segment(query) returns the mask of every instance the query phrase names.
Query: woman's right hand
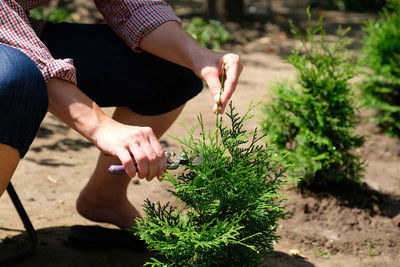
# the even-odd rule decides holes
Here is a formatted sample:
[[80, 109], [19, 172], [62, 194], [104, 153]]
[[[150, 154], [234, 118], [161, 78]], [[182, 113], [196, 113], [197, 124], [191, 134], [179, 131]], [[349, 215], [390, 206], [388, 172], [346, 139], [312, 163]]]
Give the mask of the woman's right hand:
[[98, 127], [92, 137], [95, 144], [100, 150], [106, 154], [118, 157], [125, 169], [128, 176], [133, 177], [136, 175], [135, 163], [137, 164], [138, 170], [138, 177], [141, 179], [151, 180], [156, 176], [159, 178], [166, 170], [166, 158], [162, 147], [152, 129], [148, 127], [131, 126], [122, 124], [110, 118], [106, 118]]
[[49, 111], [83, 136], [92, 142], [103, 152], [108, 155], [112, 155], [118, 158], [124, 166], [128, 176], [133, 177], [136, 175], [135, 160], [138, 167], [138, 177], [142, 179], [145, 178], [149, 181], [156, 176], [160, 177], [166, 170], [166, 159], [162, 147], [152, 129], [148, 127], [131, 126], [122, 124], [110, 118], [100, 109], [98, 105], [80, 91], [74, 84], [60, 79], [55, 78], [47, 81], [47, 86], [49, 98]]

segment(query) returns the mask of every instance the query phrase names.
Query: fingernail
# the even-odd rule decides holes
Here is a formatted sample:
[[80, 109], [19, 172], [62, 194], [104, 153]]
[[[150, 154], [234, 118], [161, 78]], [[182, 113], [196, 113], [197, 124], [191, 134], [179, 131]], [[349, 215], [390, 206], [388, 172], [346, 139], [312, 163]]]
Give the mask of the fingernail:
[[219, 93], [214, 96], [214, 101], [217, 103], [221, 102], [220, 101], [220, 94]]

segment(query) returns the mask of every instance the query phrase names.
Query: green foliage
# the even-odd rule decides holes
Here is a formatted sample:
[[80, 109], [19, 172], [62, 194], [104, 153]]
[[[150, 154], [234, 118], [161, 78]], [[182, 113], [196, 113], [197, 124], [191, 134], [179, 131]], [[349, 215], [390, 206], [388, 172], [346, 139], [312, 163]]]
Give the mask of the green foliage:
[[[176, 138], [182, 145], [182, 149], [186, 155], [202, 155], [202, 161], [197, 165], [193, 163], [193, 157], [189, 160], [191, 164], [179, 175], [166, 174], [164, 178], [175, 188], [171, 192], [182, 206], [173, 209], [170, 205], [153, 204], [148, 199], [144, 205], [146, 218], [137, 220], [137, 225], [132, 229], [147, 243], [149, 248], [157, 252], [158, 257], [147, 264], [153, 266], [256, 266], [265, 254], [273, 253], [273, 242], [279, 239], [276, 233], [278, 220], [284, 218], [286, 214], [282, 205], [284, 200], [278, 190], [288, 184], [284, 174], [286, 169], [281, 167], [277, 161], [272, 159], [272, 150], [257, 144], [265, 137], [257, 135], [257, 128], [252, 134], [243, 129], [244, 122], [252, 118], [249, 110], [242, 118], [236, 113], [231, 103], [230, 110], [227, 115], [231, 124], [230, 128], [223, 126], [223, 120], [217, 116], [217, 126], [215, 132], [205, 129], [201, 114], [198, 118], [199, 125], [189, 129], [185, 127], [188, 137]], [[197, 138], [194, 133], [199, 130], [201, 135]]]
[[193, 18], [188, 22], [182, 24], [182, 27], [195, 39], [201, 44], [206, 47], [215, 50], [219, 50], [222, 43], [226, 43], [230, 37], [229, 33], [220, 22], [216, 20], [211, 20], [207, 21], [201, 18]]
[[326, 38], [322, 18], [313, 23], [308, 9], [309, 24], [305, 34], [300, 34], [292, 24], [292, 32], [301, 42], [301, 47], [292, 49], [292, 53], [288, 60], [297, 70], [297, 84], [286, 82], [277, 83], [272, 89], [273, 95], [263, 110], [265, 116], [262, 125], [264, 132], [268, 134], [268, 138], [275, 140], [280, 152], [287, 154], [287, 162], [292, 163], [294, 166], [295, 176], [301, 176], [304, 184], [327, 185], [333, 182], [338, 182], [350, 180], [359, 181], [362, 176], [363, 164], [359, 157], [353, 154], [353, 150], [361, 146], [364, 138], [354, 135], [354, 128], [357, 121], [356, 118], [352, 92], [349, 86], [349, 79], [353, 77], [355, 71], [354, 65], [351, 61], [345, 47], [352, 41], [346, 39], [345, 35], [350, 29], [343, 30], [339, 27], [335, 41], [329, 42]]
[[366, 22], [363, 29], [364, 33], [363, 41], [364, 43], [362, 51], [362, 63], [368, 67], [371, 71], [365, 73], [363, 82], [361, 84], [363, 103], [368, 107], [375, 109], [376, 113], [374, 119], [382, 128], [387, 133], [391, 135], [400, 136], [400, 0], [390, 0], [378, 19], [374, 20], [370, 20]]
[[30, 17], [34, 18], [35, 19], [39, 19], [48, 21], [56, 23], [66, 21], [73, 21], [70, 17], [71, 13], [71, 11], [65, 8], [61, 8], [55, 7], [49, 8], [39, 7], [34, 9], [30, 10]]

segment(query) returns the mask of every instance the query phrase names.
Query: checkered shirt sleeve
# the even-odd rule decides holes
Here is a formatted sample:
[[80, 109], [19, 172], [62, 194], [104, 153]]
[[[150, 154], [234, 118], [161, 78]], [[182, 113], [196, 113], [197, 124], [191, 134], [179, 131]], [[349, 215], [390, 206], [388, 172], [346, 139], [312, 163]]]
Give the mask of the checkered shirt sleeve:
[[136, 50], [141, 39], [163, 23], [170, 21], [174, 21], [181, 24], [181, 20], [174, 13], [172, 9], [168, 4], [161, 0], [94, 0], [97, 7], [112, 28], [125, 42], [132, 50]]
[[[40, 2], [35, 0], [27, 1], [0, 0], [0, 43], [2, 43], [18, 49], [24, 53], [34, 61], [43, 75], [46, 81], [54, 77], [60, 78], [76, 84], [76, 72], [71, 59], [54, 59], [48, 50], [38, 37], [30, 24], [26, 12], [36, 6]], [[21, 1], [21, 5], [17, 3]]]

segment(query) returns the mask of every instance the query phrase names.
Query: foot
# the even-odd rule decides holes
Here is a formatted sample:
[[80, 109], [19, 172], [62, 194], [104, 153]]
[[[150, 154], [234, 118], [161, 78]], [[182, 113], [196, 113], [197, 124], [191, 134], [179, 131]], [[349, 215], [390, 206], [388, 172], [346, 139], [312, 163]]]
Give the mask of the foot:
[[101, 196], [98, 194], [89, 193], [87, 189], [83, 189], [80, 194], [77, 200], [76, 205], [77, 210], [80, 215], [87, 219], [95, 222], [108, 223], [112, 224], [122, 229], [126, 229], [130, 227], [135, 224], [135, 219], [141, 216], [139, 213], [126, 198], [116, 200], [108, 197]]

